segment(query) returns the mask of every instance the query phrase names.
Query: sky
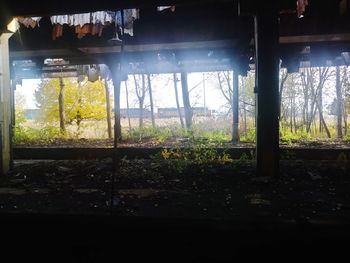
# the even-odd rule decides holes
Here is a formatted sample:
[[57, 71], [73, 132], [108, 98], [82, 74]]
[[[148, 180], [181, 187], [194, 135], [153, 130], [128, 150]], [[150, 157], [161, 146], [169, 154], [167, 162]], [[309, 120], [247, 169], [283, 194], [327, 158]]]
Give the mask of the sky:
[[[152, 75], [152, 87], [155, 109], [165, 107], [176, 107], [175, 93], [172, 75], [161, 74], [163, 75]], [[226, 101], [214, 80], [209, 78], [207, 74], [205, 76], [205, 101], [208, 108], [212, 110], [223, 110], [222, 106], [225, 105]], [[190, 96], [191, 106], [204, 107], [204, 96], [203, 73], [190, 73], [188, 76], [188, 82], [189, 90], [196, 86], [197, 87], [190, 92]], [[25, 109], [37, 109], [34, 94], [40, 83], [40, 79], [32, 79], [30, 80], [23, 80], [21, 85], [17, 85], [16, 90], [16, 94], [20, 93], [24, 95], [26, 102]], [[130, 107], [138, 107], [133, 79], [130, 75], [127, 85], [128, 85]], [[121, 91], [121, 108], [126, 108], [126, 99], [125, 84], [122, 82]], [[181, 85], [179, 81], [178, 88], [180, 106], [183, 106], [182, 101]], [[149, 106], [149, 98], [147, 93], [144, 105]], [[180, 78], [180, 74], [178, 74], [178, 78]]]

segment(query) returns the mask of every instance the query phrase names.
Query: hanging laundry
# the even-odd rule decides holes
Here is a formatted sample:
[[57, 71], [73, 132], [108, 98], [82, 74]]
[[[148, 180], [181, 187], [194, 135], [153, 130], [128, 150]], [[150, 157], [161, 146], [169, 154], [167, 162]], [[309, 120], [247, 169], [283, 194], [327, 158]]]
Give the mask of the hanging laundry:
[[91, 23], [96, 24], [100, 23], [101, 24], [103, 25], [110, 24], [114, 21], [115, 13], [116, 12], [102, 11], [97, 11], [99, 12], [95, 12], [91, 13]]
[[59, 24], [61, 25], [68, 24], [69, 26], [70, 22], [70, 16], [68, 15], [60, 15], [58, 16], [51, 16], [50, 19], [52, 24]]
[[77, 38], [80, 39], [84, 38], [83, 37], [91, 32], [91, 25], [89, 24], [84, 24], [83, 26], [77, 25], [75, 28], [75, 33], [77, 34]]
[[298, 18], [302, 18], [304, 13], [306, 9], [306, 6], [308, 6], [308, 0], [297, 0], [297, 14]]
[[[124, 15], [124, 33], [126, 33], [131, 36], [135, 35], [133, 33], [133, 24], [135, 20], [139, 19], [139, 10], [137, 9], [125, 9], [124, 11], [123, 9]], [[122, 11], [117, 11], [116, 14], [116, 22], [117, 24], [121, 29], [122, 25]]]
[[75, 27], [75, 33], [77, 34], [77, 38], [81, 39], [88, 34], [101, 36], [105, 26], [110, 25], [114, 21], [116, 16], [116, 12], [104, 11], [98, 11], [98, 12], [75, 14], [71, 15], [53, 16], [51, 17], [51, 21], [54, 26], [53, 33], [53, 39], [55, 40], [63, 35], [63, 25], [67, 25]]
[[55, 40], [60, 37], [62, 37], [63, 33], [63, 25], [59, 24], [55, 24], [53, 28], [52, 37], [53, 40]]
[[68, 24], [69, 26], [70, 22], [70, 16], [68, 15], [62, 15], [58, 16], [54, 16], [50, 17], [51, 22], [53, 25], [52, 39], [55, 40], [63, 35], [63, 25]]
[[29, 27], [34, 28], [37, 26], [39, 26], [39, 22], [41, 19], [41, 17], [17, 17], [17, 21], [22, 24], [26, 27], [29, 28]]
[[171, 9], [172, 12], [175, 12], [176, 7], [174, 6], [159, 6], [158, 8], [157, 6], [157, 11], [161, 12], [162, 11], [166, 10], [167, 9]]

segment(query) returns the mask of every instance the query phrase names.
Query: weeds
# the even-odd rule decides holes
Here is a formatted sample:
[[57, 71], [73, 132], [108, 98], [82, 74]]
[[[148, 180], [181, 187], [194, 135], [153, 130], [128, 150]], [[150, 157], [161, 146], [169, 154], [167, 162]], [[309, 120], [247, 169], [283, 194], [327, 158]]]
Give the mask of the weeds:
[[221, 164], [232, 163], [233, 161], [229, 154], [225, 153], [218, 153], [216, 149], [203, 147], [205, 145], [197, 145], [192, 148], [185, 148], [165, 149], [159, 154], [163, 160], [170, 160], [169, 164], [170, 168], [175, 170], [180, 173], [181, 173], [191, 165], [194, 165], [200, 168], [201, 171], [203, 172], [205, 168], [210, 167], [214, 164]]
[[14, 143], [17, 144], [34, 143], [32, 142], [38, 143], [49, 144], [56, 140], [58, 138], [67, 138], [67, 136], [71, 136], [68, 134], [62, 134], [59, 128], [54, 126], [50, 126], [48, 125], [44, 127], [41, 129], [37, 129], [30, 127], [24, 127], [20, 125], [17, 125], [14, 130]]

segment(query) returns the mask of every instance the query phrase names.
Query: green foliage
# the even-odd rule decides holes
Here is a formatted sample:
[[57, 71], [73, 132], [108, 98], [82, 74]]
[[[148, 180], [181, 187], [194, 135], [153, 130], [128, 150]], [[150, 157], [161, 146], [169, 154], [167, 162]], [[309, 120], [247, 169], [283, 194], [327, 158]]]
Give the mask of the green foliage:
[[305, 142], [311, 142], [315, 140], [311, 135], [304, 130], [300, 130], [295, 133], [292, 132], [288, 129], [281, 128], [280, 133], [281, 134], [280, 139], [280, 143], [286, 145], [291, 145], [296, 143]]
[[342, 152], [338, 155], [337, 160], [338, 162], [347, 161], [347, 155], [343, 152]]
[[226, 142], [230, 141], [230, 134], [227, 133], [221, 130], [207, 131], [203, 131], [199, 129], [195, 128], [189, 130], [182, 128], [178, 126], [173, 126], [169, 127], [152, 127], [136, 128], [129, 131], [122, 136], [123, 140], [125, 141], [141, 143], [143, 142], [152, 141], [157, 144], [159, 143], [163, 143], [172, 139], [182, 139], [189, 143], [196, 145], [219, 146]]
[[256, 129], [254, 128], [250, 128], [247, 133], [246, 135], [242, 136], [241, 135], [240, 141], [242, 142], [251, 143], [255, 143], [256, 139]]
[[46, 144], [51, 143], [57, 139], [58, 138], [66, 138], [61, 133], [59, 128], [54, 126], [47, 125], [41, 129], [37, 129], [30, 127], [25, 127], [21, 125], [16, 125], [14, 132], [14, 144], [34, 143], [32, 142]]
[[343, 137], [343, 141], [347, 143], [350, 143], [350, 135], [347, 135]]
[[192, 148], [186, 148], [164, 149], [159, 155], [154, 157], [157, 158], [161, 157], [164, 160], [169, 160], [170, 169], [171, 168], [181, 173], [187, 168], [191, 165], [195, 165], [197, 167], [203, 172], [206, 167], [210, 167], [214, 164], [224, 164], [233, 162], [232, 158], [226, 153], [218, 153], [216, 149], [211, 148], [207, 148], [202, 145], [197, 145]]
[[206, 131], [198, 131], [193, 134], [193, 138], [194, 142], [199, 141], [200, 141], [209, 145], [220, 145], [224, 143], [229, 141], [231, 138], [230, 139], [230, 134], [227, 133], [222, 130]]
[[173, 134], [172, 135], [172, 130], [169, 128], [161, 128], [155, 127], [157, 128], [149, 127], [145, 127], [143, 128], [139, 128], [131, 129], [129, 132], [122, 136], [123, 140], [128, 141], [141, 143], [147, 141], [153, 141], [157, 143], [161, 143], [164, 142], [170, 138]]

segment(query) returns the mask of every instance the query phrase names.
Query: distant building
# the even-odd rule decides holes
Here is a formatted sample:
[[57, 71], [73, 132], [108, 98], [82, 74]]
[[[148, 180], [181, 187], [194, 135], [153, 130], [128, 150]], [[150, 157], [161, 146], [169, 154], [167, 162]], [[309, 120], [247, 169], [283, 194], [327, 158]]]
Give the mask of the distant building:
[[25, 109], [24, 111], [24, 115], [25, 119], [30, 120], [34, 120], [38, 118], [40, 113], [40, 109]]
[[[158, 108], [158, 117], [161, 118], [179, 117], [178, 109], [176, 108]], [[194, 116], [211, 116], [211, 110], [210, 110], [206, 107], [192, 107], [193, 115]], [[182, 116], [184, 116], [185, 112], [184, 107], [180, 107], [180, 111]]]
[[[120, 117], [123, 118], [127, 118], [129, 116], [131, 118], [139, 118], [140, 114], [140, 109], [138, 108], [130, 108], [128, 109], [120, 109]], [[150, 110], [146, 109], [142, 109], [143, 113], [143, 117], [146, 118], [151, 118], [151, 114]], [[113, 111], [114, 113], [114, 110]]]

